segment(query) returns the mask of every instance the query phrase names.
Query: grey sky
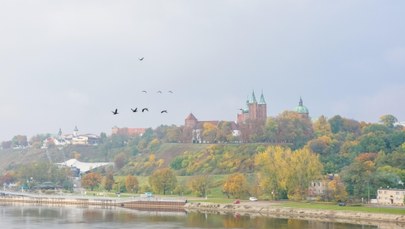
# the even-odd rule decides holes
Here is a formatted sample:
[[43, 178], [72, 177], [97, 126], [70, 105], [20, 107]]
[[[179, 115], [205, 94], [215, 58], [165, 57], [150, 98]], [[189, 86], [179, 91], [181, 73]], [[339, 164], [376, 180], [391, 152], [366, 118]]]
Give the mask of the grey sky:
[[[76, 124], [81, 133], [110, 133], [112, 127], [156, 127], [161, 124], [182, 125], [186, 116], [191, 112], [200, 120], [235, 120], [238, 109], [244, 106], [247, 97], [254, 89], [258, 97], [263, 89], [268, 106], [268, 114], [273, 117], [285, 110], [294, 109], [301, 95], [312, 117], [340, 115], [362, 121], [376, 122], [382, 114], [391, 114], [405, 122], [405, 107], [403, 103], [405, 96], [405, 1], [341, 0], [337, 1], [313, 0], [201, 0], [121, 1], [82, 0], [38, 1], [0, 0], [0, 141], [7, 140], [18, 134], [31, 136], [38, 133], [56, 133], [60, 127], [64, 133], [71, 133]], [[150, 107], [149, 114], [131, 113], [130, 107]], [[113, 116], [111, 110], [119, 108], [119, 115]], [[168, 109], [168, 114], [160, 114], [161, 109]], [[140, 93], [148, 89], [148, 94]], [[137, 60], [144, 56], [143, 62]], [[157, 90], [165, 92], [158, 95]]]

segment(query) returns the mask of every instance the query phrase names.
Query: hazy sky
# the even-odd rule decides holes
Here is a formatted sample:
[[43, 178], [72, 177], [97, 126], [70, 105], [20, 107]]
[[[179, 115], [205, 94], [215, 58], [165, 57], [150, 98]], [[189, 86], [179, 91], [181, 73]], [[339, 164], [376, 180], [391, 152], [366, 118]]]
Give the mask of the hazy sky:
[[[64, 133], [71, 133], [76, 125], [81, 133], [111, 133], [111, 127], [156, 127], [162, 124], [182, 125], [190, 111], [200, 120], [235, 120], [239, 108], [244, 107], [247, 97], [254, 89], [258, 98], [262, 90], [268, 105], [268, 115], [275, 116], [296, 106], [301, 95], [313, 119], [323, 115], [329, 118], [337, 114], [360, 121], [377, 122], [382, 114], [391, 114], [405, 122], [405, 0], [373, 0], [261, 0], [121, 0], [115, 1], [85, 0], [0, 0], [0, 141], [9, 140], [17, 134], [30, 136], [41, 133], [57, 133], [60, 127]], [[149, 107], [149, 113], [132, 113], [130, 107]], [[113, 117], [112, 112], [116, 107], [120, 114]], [[161, 109], [167, 109], [169, 114], [160, 114]], [[138, 57], [146, 57], [142, 62]]]

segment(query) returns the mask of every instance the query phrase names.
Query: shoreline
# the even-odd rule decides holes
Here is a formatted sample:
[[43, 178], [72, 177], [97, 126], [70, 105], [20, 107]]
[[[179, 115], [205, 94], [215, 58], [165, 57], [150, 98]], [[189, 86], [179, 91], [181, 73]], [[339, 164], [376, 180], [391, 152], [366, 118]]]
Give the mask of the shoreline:
[[184, 207], [187, 211], [214, 214], [227, 214], [244, 215], [252, 217], [258, 217], [262, 216], [266, 217], [294, 219], [329, 222], [348, 223], [378, 226], [378, 228], [405, 228], [405, 215], [382, 213], [373, 213], [344, 210], [329, 210], [311, 209], [287, 207], [272, 205], [255, 206], [252, 204], [221, 204], [205, 202], [195, 202], [193, 203], [187, 203]]
[[4, 195], [0, 195], [0, 203], [20, 203], [36, 205], [41, 205], [66, 206], [64, 205], [87, 206], [116, 207], [130, 209], [140, 209], [158, 211], [176, 211], [195, 212], [211, 214], [234, 214], [235, 216], [266, 217], [304, 220], [330, 222], [358, 224], [378, 226], [380, 228], [405, 228], [405, 214], [373, 213], [345, 210], [331, 210], [311, 209], [281, 206], [267, 202], [243, 202], [239, 204], [224, 204], [205, 202], [188, 202], [183, 198], [169, 198], [165, 199], [155, 198], [151, 199], [129, 198], [122, 199], [120, 198], [104, 198], [80, 196], [68, 196], [38, 195], [15, 193], [11, 195]]

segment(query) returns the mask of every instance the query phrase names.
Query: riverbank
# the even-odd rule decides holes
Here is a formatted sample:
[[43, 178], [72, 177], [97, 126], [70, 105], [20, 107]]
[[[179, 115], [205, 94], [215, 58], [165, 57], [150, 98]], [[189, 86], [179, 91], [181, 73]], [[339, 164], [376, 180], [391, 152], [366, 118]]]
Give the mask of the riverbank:
[[405, 214], [395, 214], [375, 213], [361, 212], [346, 210], [332, 210], [310, 209], [301, 208], [285, 207], [269, 203], [257, 203], [253, 202], [249, 203], [248, 202], [239, 204], [223, 204], [203, 202], [196, 202], [192, 203], [188, 203], [183, 207], [188, 211], [195, 211], [203, 213], [224, 214], [247, 215], [253, 217], [262, 216], [278, 218], [289, 218], [315, 221], [348, 223], [378, 226], [380, 228], [405, 228]]

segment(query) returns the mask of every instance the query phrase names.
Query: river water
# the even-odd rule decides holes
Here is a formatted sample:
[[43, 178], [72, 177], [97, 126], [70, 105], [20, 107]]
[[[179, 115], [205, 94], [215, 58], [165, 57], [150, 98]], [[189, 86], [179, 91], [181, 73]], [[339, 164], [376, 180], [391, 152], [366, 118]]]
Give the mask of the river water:
[[187, 213], [182, 211], [174, 212], [138, 211], [139, 210], [117, 208], [113, 209], [109, 209], [67, 206], [44, 206], [22, 205], [0, 205], [0, 228], [10, 229], [31, 228], [29, 229], [44, 228], [73, 229], [110, 228], [118, 229], [125, 228], [137, 229], [138, 228], [147, 229], [176, 228], [183, 229], [188, 228], [192, 229], [207, 228], [242, 228], [275, 229], [307, 229], [311, 228], [340, 229], [366, 229], [377, 228], [376, 226], [326, 222], [322, 222], [292, 219], [285, 219], [265, 217], [256, 217], [236, 215], [232, 214], [226, 215], [194, 213]]

